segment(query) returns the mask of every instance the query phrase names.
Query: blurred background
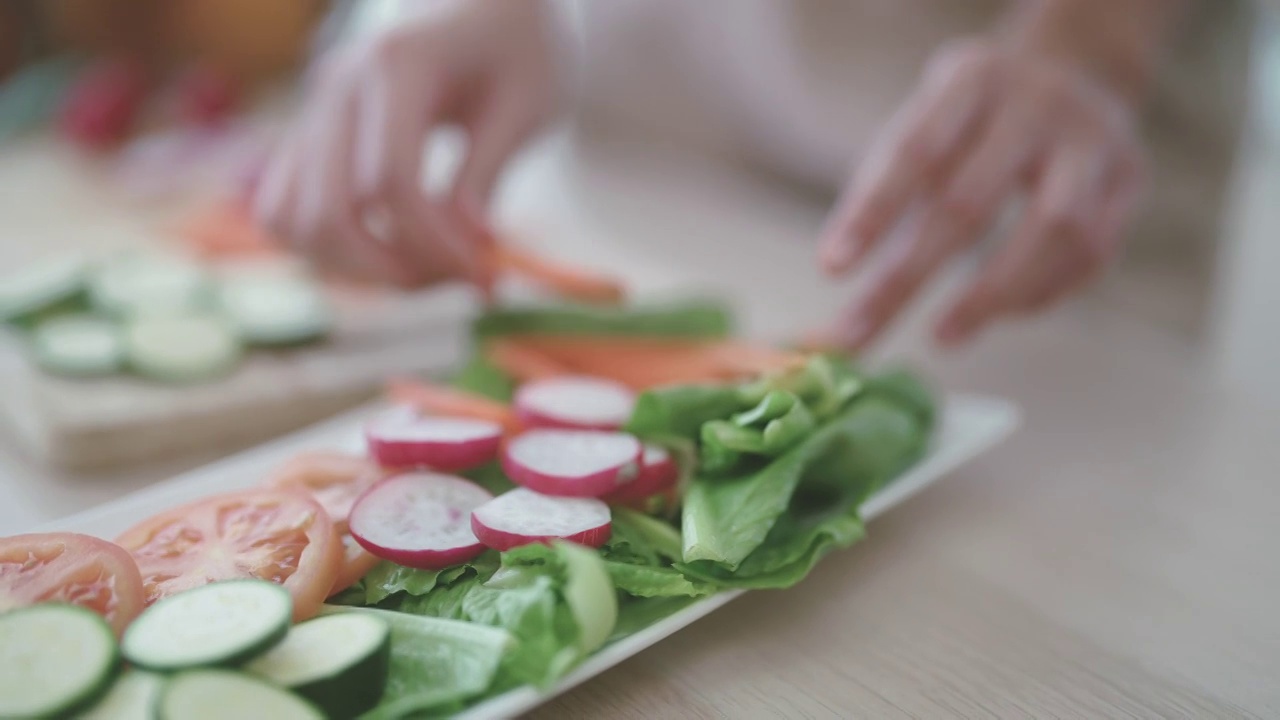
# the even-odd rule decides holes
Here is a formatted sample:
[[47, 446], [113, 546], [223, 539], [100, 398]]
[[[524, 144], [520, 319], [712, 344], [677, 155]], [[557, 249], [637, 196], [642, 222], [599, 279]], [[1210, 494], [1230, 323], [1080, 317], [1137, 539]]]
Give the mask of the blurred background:
[[[390, 373], [439, 371], [459, 357], [462, 324], [477, 302], [468, 288], [447, 286], [410, 293], [347, 286], [275, 251], [248, 215], [247, 190], [302, 94], [307, 71], [327, 48], [394, 20], [402, 9], [395, 0], [114, 0], [3, 0], [0, 4], [0, 272], [9, 277], [70, 273], [124, 256], [147, 272], [120, 271], [115, 283], [149, 285], [160, 307], [195, 283], [234, 284], [267, 276], [318, 293], [331, 314], [302, 345], [243, 348], [216, 379], [178, 384], [122, 374], [96, 379], [69, 378], [33, 344], [30, 320], [7, 334], [0, 358], [0, 472], [33, 479], [21, 489], [35, 504], [68, 511], [325, 417], [372, 397]], [[837, 189], [823, 173], [845, 171], [840, 158], [805, 140], [854, 128], [859, 138], [883, 121], [883, 100], [903, 97], [933, 44], [979, 24], [1002, 3], [980, 2], [966, 16], [947, 7], [934, 18], [894, 17], [881, 2], [841, 22], [787, 24], [770, 2], [750, 2], [702, 20], [743, 31], [718, 37], [698, 65], [718, 103], [692, 121], [682, 107], [699, 89], [654, 77], [688, 75], [661, 51], [661, 27], [639, 27], [639, 16], [619, 12], [592, 28], [580, 110], [528, 149], [505, 180], [495, 209], [502, 228], [550, 253], [623, 273], [642, 295], [707, 291], [734, 301], [750, 334], [782, 340], [850, 295], [857, 282], [816, 281], [812, 243]], [[1183, 383], [1243, 388], [1251, 401], [1280, 400], [1280, 337], [1274, 322], [1280, 217], [1280, 51], [1268, 9], [1246, 3], [1222, 3], [1213, 23], [1192, 21], [1174, 67], [1163, 74], [1149, 112], [1156, 186], [1119, 267], [1088, 292], [1044, 321], [1006, 327], [967, 351], [941, 355], [928, 344], [925, 319], [956, 278], [942, 280], [874, 354], [921, 363], [949, 386], [1010, 394], [1031, 405], [1058, 402], [1056, 384], [1074, 377], [1096, 397], [1132, 386], [1117, 370], [1061, 371], [1062, 355], [1037, 343], [1068, 343], [1071, 358], [1149, 352]], [[761, 77], [782, 69], [759, 49], [773, 39], [762, 27], [815, 50], [813, 66], [798, 69], [809, 80], [831, 74], [835, 59], [819, 51], [889, 33], [914, 33], [915, 46], [879, 63], [872, 54], [855, 68], [864, 94], [816, 100], [827, 125], [798, 118], [787, 133], [760, 125], [724, 131], [725, 116], [747, 114], [715, 67], [757, 63]], [[446, 132], [434, 142], [430, 173], [448, 175], [460, 141]], [[776, 82], [761, 103], [781, 107], [814, 99]], [[840, 5], [811, 0], [796, 5], [841, 17]]]

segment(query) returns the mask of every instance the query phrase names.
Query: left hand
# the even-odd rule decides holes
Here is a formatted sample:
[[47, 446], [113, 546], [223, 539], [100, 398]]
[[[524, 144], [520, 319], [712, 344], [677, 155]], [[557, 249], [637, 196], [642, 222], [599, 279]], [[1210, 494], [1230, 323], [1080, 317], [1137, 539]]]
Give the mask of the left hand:
[[1061, 58], [1015, 50], [993, 41], [977, 40], [941, 50], [931, 61], [917, 90], [878, 138], [829, 219], [819, 250], [823, 269], [832, 274], [845, 274], [888, 238], [908, 214], [915, 216], [906, 233], [894, 234], [889, 256], [877, 271], [866, 294], [846, 309], [827, 339], [849, 349], [861, 349], [880, 335], [946, 262], [981, 239], [1010, 200], [1025, 193], [1027, 202], [1010, 236], [944, 314], [934, 330], [943, 344], [963, 343], [997, 319], [1042, 311], [1090, 279], [1113, 258], [1143, 184], [1142, 149], [1134, 127], [1136, 111], [1123, 95], [1095, 79], [1080, 64]]

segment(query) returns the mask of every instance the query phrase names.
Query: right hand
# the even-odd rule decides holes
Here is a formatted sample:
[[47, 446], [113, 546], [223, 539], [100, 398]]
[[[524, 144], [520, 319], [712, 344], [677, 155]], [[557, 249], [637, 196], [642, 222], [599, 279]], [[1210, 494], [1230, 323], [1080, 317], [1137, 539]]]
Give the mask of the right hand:
[[[485, 233], [478, 230], [484, 208], [506, 162], [553, 112], [557, 92], [551, 5], [540, 0], [471, 0], [450, 3], [335, 51], [320, 68], [303, 109], [266, 166], [254, 192], [254, 211], [262, 225], [323, 270], [359, 279], [413, 287], [450, 279], [467, 279], [485, 286], [489, 280], [483, 256]], [[432, 131], [447, 125], [458, 126], [468, 138], [466, 155], [447, 195], [429, 197], [423, 185], [423, 150]]]

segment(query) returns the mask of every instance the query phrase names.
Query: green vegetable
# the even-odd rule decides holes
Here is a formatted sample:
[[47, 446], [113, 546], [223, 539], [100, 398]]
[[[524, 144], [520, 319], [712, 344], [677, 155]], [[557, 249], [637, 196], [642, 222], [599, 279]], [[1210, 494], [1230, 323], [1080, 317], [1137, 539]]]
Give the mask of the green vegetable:
[[707, 595], [715, 591], [715, 586], [702, 582], [691, 581], [672, 566], [672, 561], [680, 559], [682, 551], [680, 535], [674, 527], [664, 521], [624, 508], [613, 508], [612, 537], [601, 550], [607, 572], [617, 589], [625, 595], [644, 598], [677, 596], [694, 597]]
[[364, 596], [363, 604], [378, 605], [388, 598], [404, 593], [410, 596], [424, 596], [438, 587], [447, 587], [462, 579], [481, 577], [486, 580], [498, 568], [498, 554], [490, 552], [482, 555], [470, 563], [439, 570], [424, 570], [409, 568], [389, 562], [383, 562], [373, 568], [363, 579]]
[[731, 386], [688, 385], [654, 389], [641, 394], [638, 398], [631, 418], [624, 429], [642, 438], [651, 439], [673, 438], [694, 441], [698, 439], [701, 428], [706, 422], [723, 419], [750, 407], [751, 403], [744, 401], [739, 388]]
[[85, 287], [89, 264], [81, 257], [66, 257], [46, 260], [12, 272], [6, 271], [0, 278], [0, 320], [28, 327], [38, 322], [66, 311], [81, 309], [85, 303]]
[[510, 402], [513, 398], [516, 385], [515, 381], [503, 371], [490, 363], [478, 354], [451, 378], [451, 385], [461, 390], [501, 402]]
[[57, 717], [92, 702], [108, 689], [120, 665], [120, 654], [111, 629], [101, 616], [78, 606], [59, 604], [40, 604], [0, 614], [0, 718], [32, 718]]
[[888, 397], [865, 396], [799, 444], [765, 466], [739, 477], [694, 480], [686, 497], [684, 516], [684, 562], [676, 566], [688, 576], [728, 586], [785, 587], [799, 580], [828, 550], [850, 544], [863, 535], [857, 509], [864, 499], [916, 460], [925, 450], [928, 433], [917, 414]]
[[654, 624], [683, 610], [698, 601], [700, 597], [686, 596], [670, 596], [666, 597], [640, 598], [624, 597], [619, 604], [618, 620], [609, 642], [614, 642], [630, 636]]
[[592, 306], [560, 306], [494, 310], [480, 317], [473, 325], [473, 333], [478, 338], [515, 334], [541, 334], [715, 338], [727, 336], [731, 330], [730, 314], [722, 305], [704, 300], [664, 306], [615, 308]]
[[467, 700], [486, 694], [493, 685], [505, 653], [516, 644], [516, 638], [501, 628], [374, 609], [325, 606], [322, 615], [347, 612], [370, 613], [385, 621], [391, 628], [391, 656], [386, 687], [380, 704], [363, 718], [387, 720], [458, 711]]

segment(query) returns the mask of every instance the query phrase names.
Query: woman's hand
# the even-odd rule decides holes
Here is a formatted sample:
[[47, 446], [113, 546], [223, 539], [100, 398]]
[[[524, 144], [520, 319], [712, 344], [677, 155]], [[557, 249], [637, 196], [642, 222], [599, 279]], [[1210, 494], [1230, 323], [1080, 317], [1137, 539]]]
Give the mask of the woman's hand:
[[[488, 283], [480, 246], [485, 235], [474, 228], [508, 159], [553, 112], [557, 93], [552, 8], [542, 1], [468, 0], [449, 2], [335, 52], [319, 69], [303, 110], [263, 172], [254, 194], [255, 213], [266, 228], [324, 269], [365, 280], [414, 286], [457, 277]], [[459, 126], [467, 137], [466, 155], [449, 191], [439, 197], [428, 196], [423, 185], [423, 152], [430, 133], [444, 126]]]
[[[1011, 200], [1020, 196], [1026, 201], [1010, 234], [935, 326], [937, 338], [945, 344], [963, 343], [996, 319], [1040, 311], [1087, 282], [1114, 257], [1143, 184], [1142, 148], [1135, 131], [1135, 112], [1131, 102], [1070, 58], [1005, 45], [995, 40], [978, 40], [942, 49], [930, 62], [918, 88], [877, 140], [832, 214], [820, 244], [820, 263], [831, 275], [849, 272], [877, 246], [892, 241], [884, 264], [876, 269], [867, 293], [844, 311], [829, 340], [855, 350], [875, 339], [947, 262], [982, 239]], [[909, 214], [913, 220], [894, 232]]]

